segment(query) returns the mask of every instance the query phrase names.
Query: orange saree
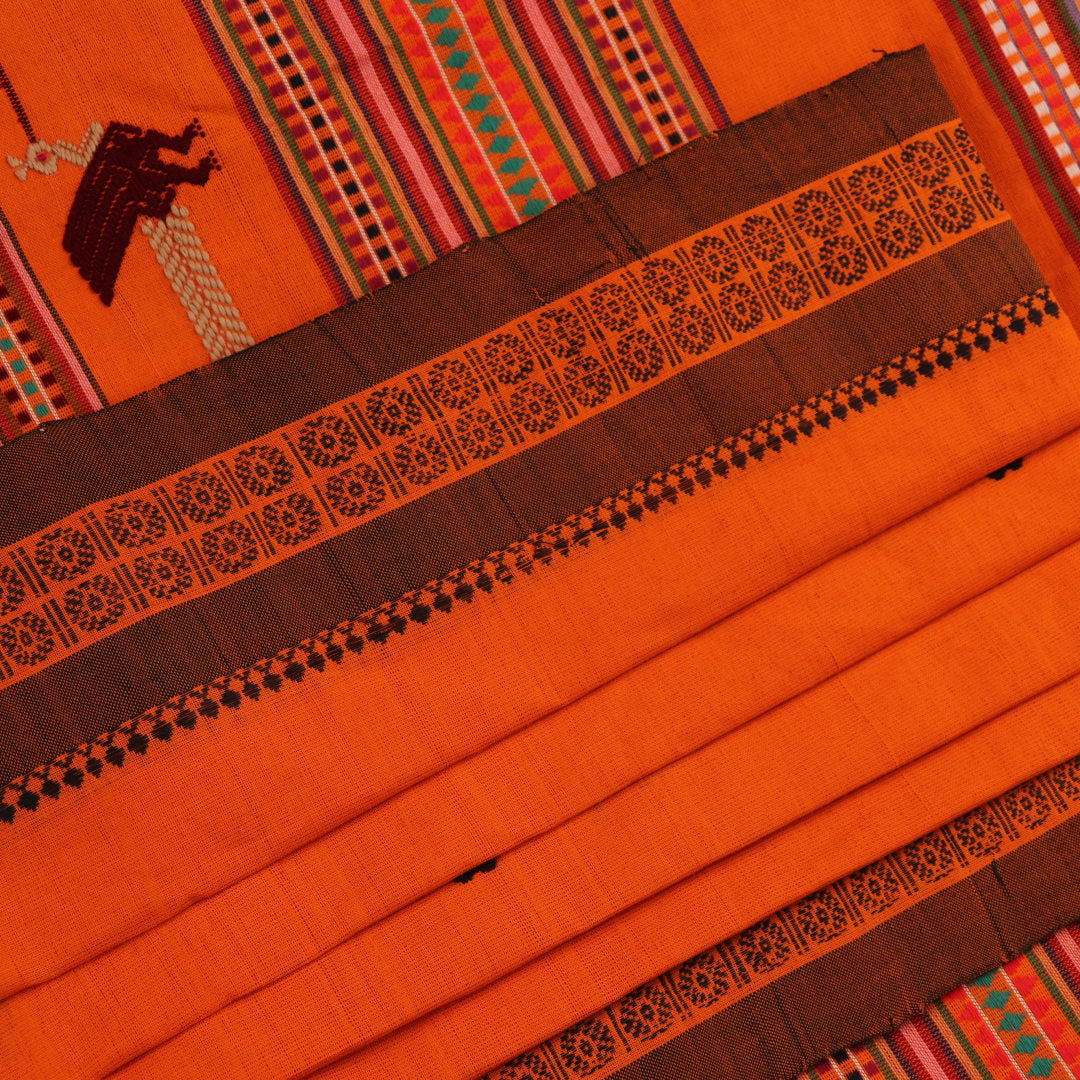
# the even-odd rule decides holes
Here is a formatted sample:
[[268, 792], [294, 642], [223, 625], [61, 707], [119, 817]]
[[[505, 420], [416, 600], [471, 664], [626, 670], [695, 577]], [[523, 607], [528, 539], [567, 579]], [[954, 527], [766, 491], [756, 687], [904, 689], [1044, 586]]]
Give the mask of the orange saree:
[[[791, 59], [832, 4], [748, 13], [722, 44], [709, 30], [725, 17], [692, 0], [401, 2], [176, 0], [152, 26], [100, 4], [78, 32], [92, 41], [117, 26], [92, 102], [97, 117], [81, 142], [53, 137], [90, 122], [34, 63], [40, 15], [17, 16], [32, 46], [2, 61], [12, 176], [0, 199], [11, 262], [0, 478], [0, 1077], [527, 1080], [826, 1079], [944, 1080], [1003, 1075], [1069, 1076], [1080, 829], [1080, 358], [1068, 224], [1002, 127], [943, 5], [870, 5], [813, 55]], [[1044, 1030], [1029, 1001], [996, 1062], [966, 1051], [987, 1016], [1026, 994], [1062, 1014]], [[119, 83], [122, 58], [163, 46], [168, 59], [132, 98]], [[184, 88], [151, 125], [142, 115], [175, 83]]]

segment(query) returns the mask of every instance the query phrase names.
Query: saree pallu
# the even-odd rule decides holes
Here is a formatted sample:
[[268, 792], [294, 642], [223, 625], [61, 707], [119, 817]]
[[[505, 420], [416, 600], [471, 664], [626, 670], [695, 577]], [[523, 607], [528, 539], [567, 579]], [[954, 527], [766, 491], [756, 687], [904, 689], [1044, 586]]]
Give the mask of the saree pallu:
[[[8, 489], [0, 518], [2, 791], [0, 802], [0, 1076], [513, 1077], [793, 1073], [900, 1018], [890, 997], [864, 1003], [841, 955], [892, 969], [905, 1010], [924, 1004], [1080, 914], [1076, 889], [1047, 887], [1074, 858], [1080, 621], [1080, 360], [1075, 333], [1030, 256], [923, 49], [912, 49], [697, 141], [355, 303], [109, 410], [43, 428], [0, 449]], [[746, 1061], [719, 1046], [818, 986], [833, 986], [830, 1009], [799, 1008], [805, 1030]], [[913, 942], [935, 909], [952, 920], [932, 971]], [[1028, 829], [1021, 810], [1041, 797], [1050, 810]]]

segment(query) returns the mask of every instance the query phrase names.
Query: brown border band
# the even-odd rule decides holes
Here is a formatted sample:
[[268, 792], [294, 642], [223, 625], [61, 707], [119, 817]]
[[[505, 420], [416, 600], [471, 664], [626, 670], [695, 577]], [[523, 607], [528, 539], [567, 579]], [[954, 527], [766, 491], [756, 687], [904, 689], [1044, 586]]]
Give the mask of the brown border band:
[[[573, 430], [365, 524], [363, 530], [339, 535], [259, 574], [125, 628], [35, 676], [0, 691], [6, 722], [0, 744], [0, 782], [98, 734], [101, 716], [127, 719], [193, 686], [206, 683], [429, 582], [532, 534], [761, 420], [865, 371], [869, 361], [883, 362], [966, 321], [977, 302], [988, 312], [1039, 286], [1041, 278], [1011, 224], [963, 241], [944, 255], [898, 272], [892, 279], [690, 370], [601, 416], [586, 420]], [[971, 266], [986, 268], [969, 282]], [[912, 305], [916, 295], [928, 296], [928, 302]]]
[[[953, 118], [955, 113], [924, 48], [887, 56], [831, 84], [708, 137], [695, 140], [663, 158], [558, 205], [519, 228], [450, 253], [401, 282], [251, 348], [95, 414], [46, 428], [0, 447], [0, 473], [5, 479], [5, 507], [0, 522], [0, 547], [92, 502], [119, 495], [248, 441], [458, 347], [616, 269], [731, 217]], [[42, 485], [41, 477], [62, 477], [65, 483]]]
[[[1080, 861], [1080, 759], [1074, 758], [859, 872], [803, 900], [669, 972], [488, 1075], [485, 1080], [701, 1080], [789, 1080], [829, 1054], [896, 1027], [958, 985], [1000, 965], [1080, 915], [1080, 895], [1073, 884]], [[930, 893], [868, 929], [859, 929], [860, 920], [927, 889]], [[722, 998], [749, 980], [769, 982], [723, 1007]], [[854, 940], [829, 945], [846, 934]]]
[[341, 663], [370, 643], [377, 643], [470, 600], [477, 590], [488, 591], [560, 556], [642, 521], [664, 508], [821, 431], [833, 429], [868, 410], [978, 357], [1059, 317], [1060, 309], [1047, 288], [1043, 288], [906, 353], [871, 372], [782, 413], [546, 529], [357, 618], [353, 618], [266, 659], [184, 693], [43, 763], [39, 762], [0, 790], [0, 821], [14, 822], [22, 811], [36, 811], [43, 797], [52, 800], [113, 768], [122, 767], [130, 751], [142, 756], [156, 744], [169, 743], [177, 731], [195, 729], [200, 717], [215, 717], [223, 707], [233, 711], [267, 691], [276, 693], [290, 680], [298, 682], [330, 663]]
[[622, 1080], [709, 1080], [729, 1076], [747, 1080], [789, 1080], [827, 1055], [895, 1028], [955, 987], [1001, 965], [1080, 916], [1080, 897], [1074, 884], [1080, 865], [1080, 821], [1074, 819], [906, 912], [857, 943], [842, 948], [785, 977], [775, 985], [683, 1035], [612, 1076]]
[[[0, 693], [5, 721], [0, 744], [0, 782], [47, 760], [100, 732], [100, 717], [130, 718], [193, 686], [202, 685], [506, 547], [768, 416], [801, 401], [1042, 284], [1038, 272], [1012, 225], [999, 225], [713, 360], [680, 371], [666, 383], [545, 442], [365, 524], [249, 578], [136, 623]], [[953, 112], [923, 50], [914, 50], [882, 61], [710, 140], [705, 140], [538, 218], [526, 227], [452, 257], [387, 290], [141, 398], [0, 448], [0, 473], [12, 473], [12, 499], [0, 512], [0, 542], [48, 520], [53, 511], [128, 490], [129, 478], [152, 479], [314, 409], [499, 323], [629, 262], [732, 210], [745, 209], [859, 153], [872, 152]], [[851, 134], [840, 144], [821, 135], [843, 120]], [[420, 341], [402, 313], [425, 311]], [[39, 475], [65, 475], [65, 484], [41, 487]]]
[[[472, 475], [478, 475], [597, 418], [652, 396], [651, 390], [787, 325], [1005, 221], [1005, 209], [988, 184], [961, 124], [951, 121], [899, 145], [676, 243], [460, 348], [194, 466], [113, 498], [93, 502], [0, 550], [0, 686], [14, 685], [132, 625], [248, 578]], [[645, 414], [637, 431], [646, 439], [651, 415]]]

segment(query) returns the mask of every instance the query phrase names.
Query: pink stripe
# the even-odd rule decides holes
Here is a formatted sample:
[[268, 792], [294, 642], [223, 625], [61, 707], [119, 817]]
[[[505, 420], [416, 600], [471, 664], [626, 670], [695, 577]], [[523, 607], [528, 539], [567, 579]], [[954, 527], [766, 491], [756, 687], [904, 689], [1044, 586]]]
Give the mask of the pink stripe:
[[595, 149], [608, 171], [608, 177], [612, 178], [621, 174], [623, 170], [609, 140], [605, 138], [602, 130], [594, 115], [586, 108], [575, 78], [550, 29], [537, 7], [537, 0], [521, 0], [538, 38], [565, 91], [567, 99], [571, 102]]
[[78, 386], [83, 395], [84, 401], [90, 410], [102, 409], [102, 404], [66, 339], [53, 318], [17, 252], [7, 229], [0, 225], [0, 242], [8, 267], [20, 281], [24, 293], [29, 300], [37, 318], [45, 327], [52, 345], [64, 357], [66, 373]]
[[[464, 132], [471, 136], [479, 158], [495, 189], [505, 203], [514, 224], [520, 224], [521, 220], [511, 197], [505, 190], [491, 163], [479, 138], [461, 109], [454, 94], [448, 78], [432, 46], [416, 9], [411, 3], [402, 6], [413, 24], [413, 36], [424, 51], [418, 55], [427, 56], [431, 61], [434, 74], [440, 79], [448, 105], [446, 112], [455, 124], [459, 124]], [[493, 202], [486, 201], [483, 193], [478, 190], [477, 194], [484, 208], [494, 213], [495, 209]]]
[[413, 143], [401, 135], [401, 127], [394, 110], [376, 73], [374, 62], [346, 12], [342, 0], [325, 0], [340, 31], [351, 50], [367, 91], [372, 95], [389, 132], [394, 138], [400, 151], [409, 163], [416, 184], [423, 193], [429, 209], [443, 233], [447, 249], [456, 248], [464, 242], [433, 186]]
[[835, 1059], [831, 1057], [827, 1059], [830, 1067], [836, 1074], [839, 1080], [847, 1080], [846, 1075], [835, 1060]]
[[1080, 977], [1080, 952], [1074, 935], [1076, 931], [1076, 927], [1066, 927], [1054, 934], [1051, 940], [1063, 953], [1073, 969], [1074, 976]]
[[1023, 1074], [1019, 1070], [1014, 1059], [1005, 1046], [993, 1025], [972, 993], [969, 987], [965, 986], [961, 988], [974, 1007], [978, 1017], [978, 1021], [992, 1037], [1000, 1049], [1003, 1059], [1008, 1065], [1015, 1080], [1024, 1080]]
[[904, 1041], [929, 1075], [935, 1080], [951, 1080], [926, 1042], [916, 1023], [909, 1021], [897, 1031], [896, 1036]]

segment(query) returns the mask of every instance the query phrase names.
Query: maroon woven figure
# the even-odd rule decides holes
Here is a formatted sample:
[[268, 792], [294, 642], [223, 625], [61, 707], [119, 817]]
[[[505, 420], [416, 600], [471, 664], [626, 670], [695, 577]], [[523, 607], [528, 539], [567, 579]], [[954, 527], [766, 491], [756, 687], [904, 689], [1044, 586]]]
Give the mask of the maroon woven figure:
[[66, 226], [62, 244], [83, 277], [107, 306], [112, 302], [115, 284], [127, 246], [140, 216], [165, 219], [174, 201], [179, 184], [204, 185], [219, 164], [212, 153], [205, 155], [194, 165], [163, 161], [158, 152], [163, 149], [187, 155], [195, 138], [203, 133], [196, 120], [177, 136], [114, 121], [108, 125], [79, 184]]

